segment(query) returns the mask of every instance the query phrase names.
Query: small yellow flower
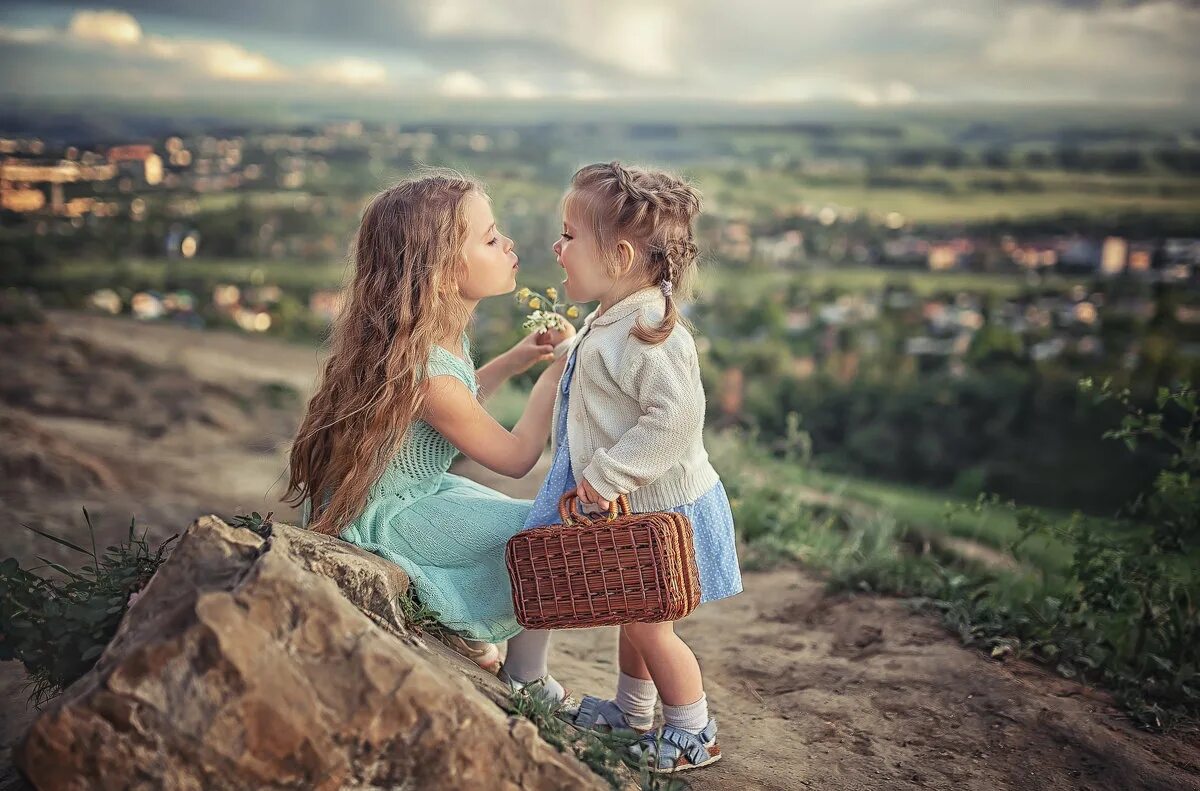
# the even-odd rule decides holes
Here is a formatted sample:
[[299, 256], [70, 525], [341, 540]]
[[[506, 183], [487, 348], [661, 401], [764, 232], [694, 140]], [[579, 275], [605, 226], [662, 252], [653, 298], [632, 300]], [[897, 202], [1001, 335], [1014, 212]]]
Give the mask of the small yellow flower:
[[536, 297], [529, 299], [528, 306], [533, 309], [538, 309], [541, 305], [541, 301]]
[[531, 293], [530, 289], [526, 288], [521, 288], [516, 294], [516, 298], [519, 303], [523, 304], [529, 297]]
[[566, 311], [566, 316], [573, 319], [579, 317], [579, 309], [573, 305], [568, 307]]
[[546, 288], [545, 294], [549, 300], [553, 301], [557, 300], [558, 293], [556, 289], [552, 287]]

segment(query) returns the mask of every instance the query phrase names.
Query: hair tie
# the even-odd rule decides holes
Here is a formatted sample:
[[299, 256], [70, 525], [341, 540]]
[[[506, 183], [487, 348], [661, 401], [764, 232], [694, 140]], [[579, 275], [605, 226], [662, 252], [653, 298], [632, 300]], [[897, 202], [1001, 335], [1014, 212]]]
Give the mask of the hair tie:
[[660, 282], [659, 287], [664, 297], [669, 299], [672, 295], [673, 287], [671, 280], [667, 279]]

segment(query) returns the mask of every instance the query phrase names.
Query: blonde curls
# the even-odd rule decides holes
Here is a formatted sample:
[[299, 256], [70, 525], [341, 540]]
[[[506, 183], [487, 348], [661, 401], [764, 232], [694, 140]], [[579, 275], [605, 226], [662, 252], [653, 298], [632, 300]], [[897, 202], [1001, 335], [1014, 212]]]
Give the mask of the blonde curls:
[[313, 507], [311, 530], [337, 536], [365, 507], [370, 491], [423, 409], [422, 381], [429, 351], [436, 342], [464, 331], [469, 317], [457, 287], [467, 230], [466, 197], [483, 191], [477, 181], [455, 172], [438, 170], [402, 182], [376, 195], [366, 207], [351, 248], [353, 273], [344, 308], [332, 328], [328, 356], [316, 391], [310, 400], [291, 450], [286, 502], [298, 506], [308, 499]]

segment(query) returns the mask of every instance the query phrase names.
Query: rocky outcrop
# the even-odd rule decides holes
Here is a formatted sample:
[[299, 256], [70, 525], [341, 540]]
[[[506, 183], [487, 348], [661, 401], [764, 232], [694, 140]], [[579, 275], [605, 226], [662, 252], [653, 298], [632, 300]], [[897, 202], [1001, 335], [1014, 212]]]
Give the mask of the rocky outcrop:
[[118, 632], [93, 670], [73, 685], [37, 719], [15, 755], [18, 766], [39, 789], [349, 789], [382, 788], [449, 789], [573, 789], [605, 787], [581, 764], [544, 743], [530, 722], [507, 715], [495, 702], [498, 690], [410, 632], [396, 603], [408, 581], [399, 569], [341, 542], [279, 524], [268, 539], [208, 516], [194, 524], [128, 612]]

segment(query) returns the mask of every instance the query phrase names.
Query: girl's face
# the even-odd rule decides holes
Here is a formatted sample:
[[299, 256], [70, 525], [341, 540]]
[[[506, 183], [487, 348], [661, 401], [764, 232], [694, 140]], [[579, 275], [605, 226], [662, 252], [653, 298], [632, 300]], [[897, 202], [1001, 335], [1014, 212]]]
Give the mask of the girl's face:
[[473, 192], [465, 198], [468, 229], [468, 237], [463, 250], [466, 277], [460, 282], [460, 293], [465, 300], [476, 301], [492, 296], [509, 293], [515, 289], [518, 269], [518, 258], [514, 251], [514, 241], [498, 232], [489, 199], [477, 192]]
[[567, 273], [563, 284], [565, 293], [569, 301], [583, 303], [599, 300], [614, 287], [615, 280], [607, 274], [607, 269], [601, 257], [597, 241], [589, 224], [579, 221], [568, 212], [563, 216], [563, 233], [552, 247], [558, 262]]

